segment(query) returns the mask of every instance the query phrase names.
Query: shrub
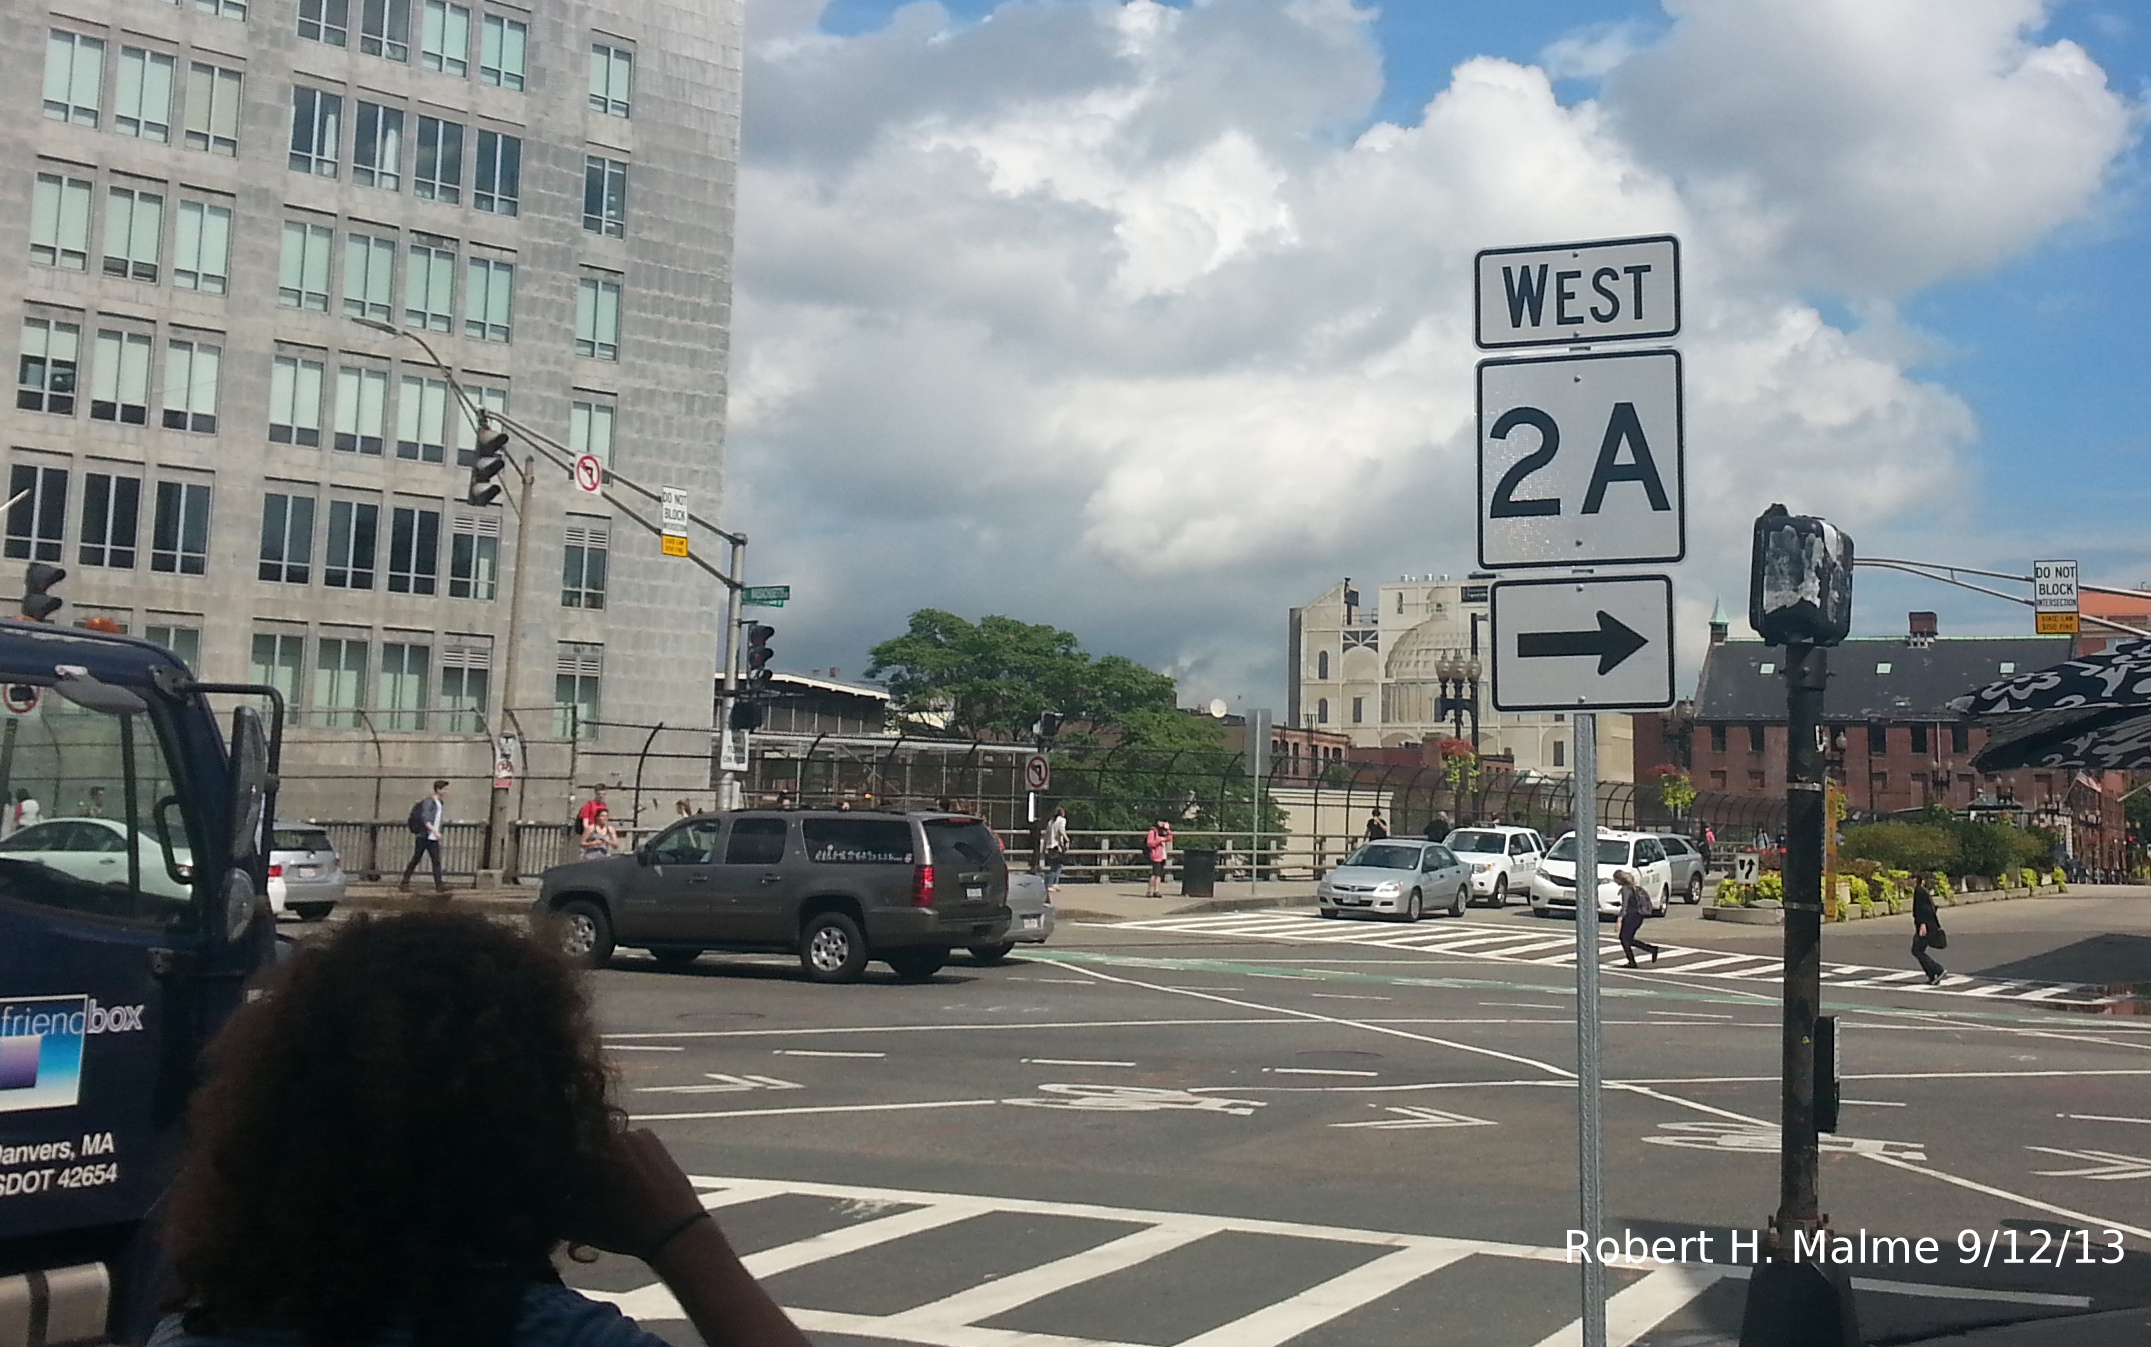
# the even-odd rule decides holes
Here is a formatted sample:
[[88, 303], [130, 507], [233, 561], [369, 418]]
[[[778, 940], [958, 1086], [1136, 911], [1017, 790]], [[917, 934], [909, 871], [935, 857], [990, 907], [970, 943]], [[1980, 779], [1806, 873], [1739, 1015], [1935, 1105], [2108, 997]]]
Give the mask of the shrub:
[[1928, 875], [1930, 886], [1935, 896], [1939, 899], [1954, 898], [1955, 890], [1948, 876], [1939, 870]]
[[2028, 889], [2036, 888], [2041, 881], [2039, 873], [2034, 869], [2028, 867], [2019, 870], [2019, 878], [2023, 886]]
[[1753, 886], [1731, 880], [1725, 880], [1720, 883], [1716, 891], [1715, 906], [1736, 907], [1746, 906], [1751, 902]]
[[1887, 822], [1852, 827], [1846, 830], [1842, 854], [1849, 858], [1877, 862], [1883, 867], [1911, 870], [1931, 870], [1950, 867], [1957, 858], [1958, 846], [1949, 829], [1938, 826], [1898, 822]]
[[1784, 879], [1781, 871], [1760, 873], [1754, 887], [1751, 901], [1783, 901], [1784, 893]]

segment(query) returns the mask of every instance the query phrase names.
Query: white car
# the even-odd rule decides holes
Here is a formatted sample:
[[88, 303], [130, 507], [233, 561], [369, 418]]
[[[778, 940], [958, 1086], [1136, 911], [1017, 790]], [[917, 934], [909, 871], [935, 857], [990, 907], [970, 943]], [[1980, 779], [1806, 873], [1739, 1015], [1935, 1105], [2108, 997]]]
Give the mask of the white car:
[[1532, 884], [1546, 846], [1539, 833], [1527, 828], [1497, 825], [1454, 829], [1442, 841], [1471, 872], [1472, 901], [1487, 900], [1495, 907], [1505, 907], [1513, 893], [1528, 903]]
[[1317, 887], [1319, 914], [1332, 919], [1349, 912], [1387, 915], [1414, 922], [1428, 912], [1443, 911], [1460, 918], [1470, 900], [1469, 872], [1445, 844], [1406, 839], [1391, 839], [1366, 843], [1346, 857], [1342, 865], [1323, 876]]
[[[130, 830], [118, 819], [96, 816], [51, 818], [18, 830], [0, 842], [0, 858], [35, 863], [87, 882], [124, 887], [130, 882], [128, 859]], [[133, 831], [141, 893], [182, 901], [192, 898], [191, 855], [185, 846], [175, 847], [171, 860], [184, 879], [168, 873], [166, 856], [160, 841], [145, 832]]]
[[[1652, 834], [1601, 829], [1597, 845], [1597, 909], [1601, 916], [1617, 918], [1621, 909], [1620, 893], [1612, 877], [1616, 869], [1631, 869], [1650, 898], [1653, 915], [1664, 915], [1671, 900], [1672, 871], [1661, 841]], [[1531, 890], [1532, 909], [1537, 916], [1572, 915], [1576, 908], [1576, 837], [1572, 832], [1562, 836], [1542, 860]]]

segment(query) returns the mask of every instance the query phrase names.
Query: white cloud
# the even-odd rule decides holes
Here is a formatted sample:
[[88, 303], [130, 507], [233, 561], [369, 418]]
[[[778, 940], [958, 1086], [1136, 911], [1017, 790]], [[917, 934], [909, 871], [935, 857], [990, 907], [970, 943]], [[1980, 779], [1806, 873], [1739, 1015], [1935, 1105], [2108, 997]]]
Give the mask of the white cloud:
[[[1747, 521], [1772, 499], [1829, 512], [1857, 534], [1961, 509], [1974, 424], [1958, 398], [1906, 376], [1890, 305], [1910, 288], [1991, 264], [2087, 209], [2129, 133], [2128, 111], [2074, 46], [2031, 43], [2037, 9], [2011, 0], [1681, 0], [1667, 38], [1646, 50], [1591, 48], [1611, 70], [1602, 102], [1560, 106], [1544, 69], [1486, 58], [1466, 62], [1413, 123], [1348, 132], [1372, 107], [1381, 68], [1365, 12], [1339, 0], [1212, 0], [1187, 7], [1018, 0], [965, 27], [927, 3], [858, 38], [814, 32], [808, 2], [751, 31], [731, 443], [757, 574], [795, 585], [788, 661], [854, 666], [918, 605], [1046, 620], [1186, 677], [1186, 694], [1278, 699], [1285, 610], [1344, 574], [1467, 569], [1471, 563], [1473, 367], [1470, 256], [1480, 247], [1673, 229], [1685, 243], [1693, 603], [1742, 592]], [[1883, 320], [1865, 339], [1832, 328], [1800, 295], [1815, 288]]]

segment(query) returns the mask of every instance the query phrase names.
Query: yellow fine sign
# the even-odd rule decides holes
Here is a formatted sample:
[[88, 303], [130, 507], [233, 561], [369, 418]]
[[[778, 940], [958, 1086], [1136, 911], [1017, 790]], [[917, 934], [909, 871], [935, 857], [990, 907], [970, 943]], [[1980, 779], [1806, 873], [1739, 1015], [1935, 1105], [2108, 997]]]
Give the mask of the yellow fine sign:
[[2042, 612], [2035, 614], [2036, 633], [2042, 635], [2078, 635], [2080, 631], [2080, 615], [2074, 612]]
[[665, 556], [684, 557], [689, 556], [689, 540], [686, 536], [668, 535], [662, 536], [662, 551]]

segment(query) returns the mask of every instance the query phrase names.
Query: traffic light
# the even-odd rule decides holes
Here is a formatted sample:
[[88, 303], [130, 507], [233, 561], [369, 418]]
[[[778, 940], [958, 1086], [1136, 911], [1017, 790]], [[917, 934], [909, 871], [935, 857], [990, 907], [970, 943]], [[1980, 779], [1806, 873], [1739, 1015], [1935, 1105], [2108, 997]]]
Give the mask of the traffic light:
[[1034, 723], [1033, 730], [1035, 738], [1050, 739], [1056, 737], [1065, 720], [1065, 714], [1057, 712], [1043, 712]]
[[26, 569], [25, 590], [20, 606], [21, 615], [27, 619], [40, 622], [49, 621], [53, 614], [63, 606], [64, 600], [48, 591], [66, 577], [67, 572], [61, 567], [42, 562], [31, 562]]
[[774, 676], [769, 666], [775, 654], [768, 643], [775, 633], [774, 627], [764, 624], [754, 624], [748, 627], [746, 661], [749, 687], [765, 687]]
[[760, 729], [764, 721], [764, 710], [757, 702], [741, 700], [732, 705], [727, 728], [736, 731], [752, 731]]
[[469, 505], [482, 507], [496, 503], [504, 488], [497, 480], [509, 464], [505, 452], [509, 436], [506, 429], [493, 424], [488, 418], [481, 417], [478, 423], [478, 437], [471, 469], [466, 501]]

